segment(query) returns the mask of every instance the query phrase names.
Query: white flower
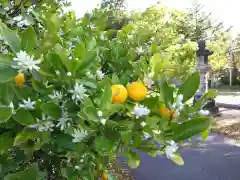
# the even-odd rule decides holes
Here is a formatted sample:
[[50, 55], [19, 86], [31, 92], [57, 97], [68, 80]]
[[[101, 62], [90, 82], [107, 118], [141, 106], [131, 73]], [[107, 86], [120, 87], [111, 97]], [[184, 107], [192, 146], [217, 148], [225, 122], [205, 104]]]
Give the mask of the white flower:
[[142, 46], [138, 47], [136, 49], [137, 54], [141, 54], [144, 53], [144, 50]]
[[67, 57], [70, 59], [68, 60], [72, 60], [72, 56]]
[[46, 121], [46, 122], [39, 124], [38, 125], [37, 129], [41, 132], [50, 131], [51, 132], [55, 129], [53, 129], [55, 126], [52, 121]]
[[54, 93], [48, 96], [54, 101], [58, 103], [59, 102], [63, 99], [63, 95], [62, 92], [54, 91], [52, 92]]
[[68, 77], [72, 76], [72, 73], [71, 72], [67, 72], [67, 76], [70, 76]]
[[158, 135], [162, 132], [159, 130], [152, 130], [153, 133], [157, 135]]
[[94, 77], [94, 75], [90, 72], [86, 72], [86, 76], [91, 79], [95, 78]]
[[75, 143], [81, 142], [88, 134], [86, 131], [76, 130], [74, 130], [74, 134], [72, 134], [73, 138], [72, 142]]
[[183, 107], [183, 102], [182, 104], [183, 99], [183, 95], [181, 94], [179, 94], [176, 98], [176, 109], [177, 107], [180, 111]]
[[145, 116], [149, 114], [150, 112], [150, 110], [144, 106], [139, 104], [136, 104], [132, 112], [132, 114], [136, 116], [137, 119], [142, 116]]
[[149, 133], [143, 132], [143, 135], [145, 139], [147, 139], [151, 137], [151, 135]]
[[79, 170], [81, 168], [78, 166], [73, 167], [77, 170]]
[[41, 61], [39, 60], [32, 60], [34, 59], [25, 52], [24, 51], [20, 51], [15, 58], [12, 59], [15, 61], [14, 65], [12, 65], [12, 68], [16, 69], [20, 72], [26, 72], [27, 70], [34, 71], [32, 70], [37, 70], [37, 71], [41, 68], [37, 65], [39, 65]]
[[102, 125], [105, 125], [107, 120], [103, 118], [100, 120], [100, 121]]
[[207, 110], [200, 110], [199, 113], [203, 116], [207, 116], [211, 113]]
[[36, 102], [35, 101], [31, 101], [31, 100], [29, 97], [28, 100], [23, 100], [23, 104], [19, 104], [19, 107], [22, 108], [30, 110], [36, 109], [35, 108], [34, 106]]
[[53, 129], [55, 126], [51, 120], [52, 120], [52, 118], [48, 116], [47, 116], [44, 114], [42, 114], [42, 119], [40, 120], [41, 119], [37, 119], [37, 124], [35, 124], [28, 127], [32, 128], [36, 128], [38, 131], [42, 132], [49, 131], [51, 132], [55, 129]]
[[102, 117], [103, 113], [102, 111], [98, 111], [97, 113], [99, 117]]
[[52, 87], [52, 85], [48, 85], [48, 81], [44, 81], [43, 83], [46, 88], [48, 88]]
[[149, 88], [151, 88], [154, 83], [153, 79], [152, 81], [153, 75], [151, 72], [150, 74], [145, 76], [143, 82], [144, 80], [144, 84]]
[[58, 70], [55, 71], [55, 72], [58, 77], [60, 75], [60, 71]]
[[75, 83], [73, 90], [68, 91], [73, 94], [72, 97], [72, 98], [75, 102], [76, 104], [80, 101], [82, 101], [85, 95], [86, 89], [79, 83]]
[[98, 70], [97, 72], [96, 70], [96, 75], [98, 80], [102, 80], [103, 79], [105, 74], [100, 70]]
[[56, 127], [60, 127], [61, 130], [63, 130], [68, 126], [68, 122], [72, 120], [73, 119], [68, 117], [68, 112], [63, 110], [62, 109], [63, 113], [62, 111], [62, 117], [56, 121], [58, 121], [58, 122], [56, 126]]
[[9, 106], [13, 111], [14, 109], [14, 105], [12, 101], [11, 102], [9, 105]]
[[141, 123], [142, 128], [143, 126], [144, 128], [147, 124], [143, 121]]
[[174, 154], [177, 150], [178, 148], [177, 144], [173, 141], [171, 141], [170, 140], [169, 145], [166, 146], [164, 150], [164, 152], [166, 156], [168, 159], [171, 159], [177, 156]]

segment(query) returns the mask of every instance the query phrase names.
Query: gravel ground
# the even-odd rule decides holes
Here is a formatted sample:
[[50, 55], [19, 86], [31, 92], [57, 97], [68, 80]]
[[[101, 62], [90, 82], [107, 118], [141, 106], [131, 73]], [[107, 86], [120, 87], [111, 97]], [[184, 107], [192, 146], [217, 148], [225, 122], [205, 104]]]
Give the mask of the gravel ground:
[[116, 162], [112, 162], [114, 163], [110, 163], [108, 169], [108, 171], [116, 177], [116, 180], [134, 180], [134, 179], [130, 171], [129, 170], [129, 169], [124, 168], [123, 165], [120, 164]]
[[212, 129], [214, 130], [212, 131], [218, 132], [228, 137], [236, 139], [240, 139], [240, 110], [222, 109], [220, 109], [220, 110], [222, 114], [220, 117], [217, 117]]

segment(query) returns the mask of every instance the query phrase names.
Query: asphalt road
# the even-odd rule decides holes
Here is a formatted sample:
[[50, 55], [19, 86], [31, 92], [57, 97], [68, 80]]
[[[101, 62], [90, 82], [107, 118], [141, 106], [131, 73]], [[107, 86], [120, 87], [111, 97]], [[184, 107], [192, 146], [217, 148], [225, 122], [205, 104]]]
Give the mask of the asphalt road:
[[206, 143], [197, 148], [192, 147], [184, 150], [180, 153], [185, 161], [185, 165], [180, 167], [174, 164], [168, 160], [164, 157], [160, 156], [153, 158], [144, 153], [139, 153], [141, 157], [141, 162], [140, 166], [136, 169], [131, 169], [132, 173], [136, 180], [240, 180], [240, 147], [235, 146], [230, 143], [231, 141], [224, 137], [218, 134], [213, 133], [207, 139]]

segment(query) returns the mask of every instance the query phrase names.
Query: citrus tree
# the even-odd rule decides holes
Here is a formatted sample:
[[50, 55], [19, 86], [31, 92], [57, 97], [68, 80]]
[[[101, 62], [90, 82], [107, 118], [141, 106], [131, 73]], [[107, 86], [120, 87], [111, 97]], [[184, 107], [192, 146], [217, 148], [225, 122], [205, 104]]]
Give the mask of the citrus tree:
[[[90, 179], [115, 179], [112, 175], [107, 172], [106, 165], [119, 154], [125, 157], [129, 167], [136, 168], [141, 161], [136, 149], [145, 152], [152, 156], [163, 155], [179, 165], [183, 165], [183, 160], [177, 152], [180, 143], [201, 132], [204, 140], [211, 124], [211, 118], [205, 116], [207, 112], [201, 109], [208, 97], [215, 96], [215, 92], [211, 91], [207, 93], [192, 106], [191, 99], [199, 87], [199, 73], [195, 72], [189, 75], [179, 88], [169, 83], [161, 54], [155, 52], [150, 55], [144, 56], [137, 61], [129, 61], [130, 68], [126, 68], [120, 59], [127, 59], [130, 55], [115, 48], [111, 56], [117, 58], [112, 66], [106, 66], [106, 60], [102, 57], [107, 57], [108, 47], [122, 47], [122, 43], [115, 39], [108, 39], [106, 31], [97, 29], [87, 16], [77, 21], [73, 11], [63, 14], [59, 5], [57, 9], [49, 4], [30, 5], [38, 26], [26, 24], [20, 27], [7, 25], [6, 21], [2, 18], [0, 22], [0, 35], [6, 51], [0, 54], [0, 160], [1, 169], [0, 174], [1, 179], [9, 180], [36, 179], [41, 180]], [[116, 68], [115, 73], [112, 68]]]

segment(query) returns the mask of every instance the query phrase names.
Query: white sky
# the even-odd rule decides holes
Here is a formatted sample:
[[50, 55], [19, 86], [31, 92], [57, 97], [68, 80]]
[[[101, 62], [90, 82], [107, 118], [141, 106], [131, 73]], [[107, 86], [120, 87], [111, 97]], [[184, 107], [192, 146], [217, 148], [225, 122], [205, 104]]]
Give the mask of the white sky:
[[[226, 27], [233, 26], [234, 26], [233, 31], [233, 33], [240, 32], [240, 0], [162, 0], [163, 4], [165, 4], [178, 9], [184, 9], [190, 7], [191, 7], [192, 2], [197, 1], [205, 6], [205, 10], [212, 13], [213, 18], [224, 23]], [[77, 17], [81, 17], [86, 11], [90, 11], [98, 5], [96, 4], [100, 4], [101, 0], [70, 0], [72, 3], [72, 8], [75, 10]], [[140, 9], [143, 10], [148, 7], [152, 5], [157, 3], [159, 0], [126, 0], [128, 10], [136, 9]]]

